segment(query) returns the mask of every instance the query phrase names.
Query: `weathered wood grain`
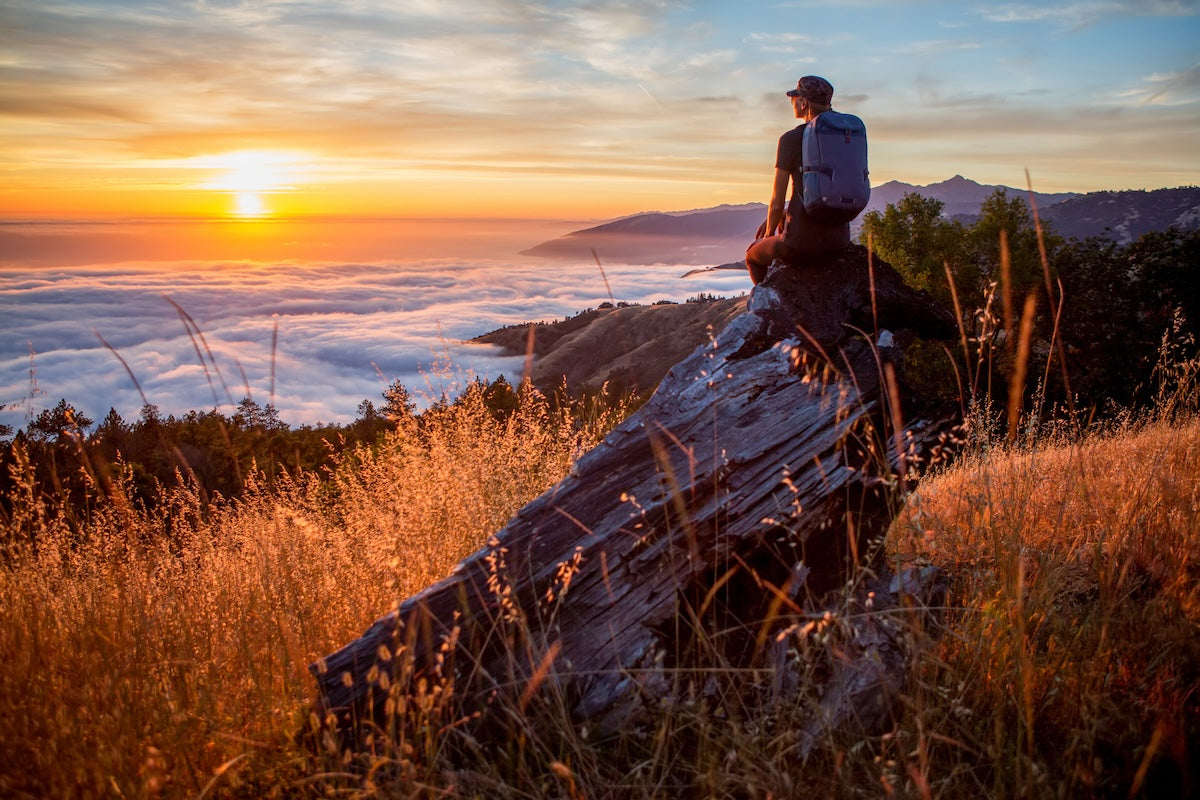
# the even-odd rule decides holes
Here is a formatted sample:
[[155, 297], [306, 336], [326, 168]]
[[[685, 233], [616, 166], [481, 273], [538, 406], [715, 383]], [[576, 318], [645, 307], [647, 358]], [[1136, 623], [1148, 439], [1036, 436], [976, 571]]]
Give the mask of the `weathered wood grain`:
[[[885, 263], [870, 264], [862, 247], [834, 259], [798, 268], [776, 268], [751, 296], [747, 311], [670, 371], [652, 398], [576, 464], [561, 482], [525, 507], [483, 548], [462, 562], [450, 576], [401, 603], [356, 639], [313, 666], [323, 708], [344, 731], [384, 717], [387, 701], [420, 674], [453, 669], [456, 695], [464, 705], [484, 704], [490, 692], [518, 689], [545, 665], [576, 716], [615, 725], [636, 709], [646, 693], [661, 692], [663, 663], [682, 664], [688, 656], [673, 621], [706, 605], [748, 623], [784, 603], [800, 603], [798, 576], [805, 575], [804, 591], [813, 596], [842, 584], [891, 519], [896, 482], [883, 474], [899, 461], [886, 432], [881, 367], [894, 352], [880, 354], [865, 338], [879, 325], [939, 336], [953, 335], [953, 321], [924, 294], [911, 291]], [[912, 448], [927, 446], [941, 427], [915, 414], [906, 427]], [[731, 661], [747, 662], [753, 636], [728, 639]]]

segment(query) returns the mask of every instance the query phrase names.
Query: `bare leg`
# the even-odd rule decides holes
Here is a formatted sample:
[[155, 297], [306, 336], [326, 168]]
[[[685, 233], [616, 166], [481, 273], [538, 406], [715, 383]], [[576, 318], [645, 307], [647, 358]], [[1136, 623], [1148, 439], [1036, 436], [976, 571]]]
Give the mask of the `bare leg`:
[[768, 267], [776, 258], [786, 258], [785, 253], [784, 236], [781, 234], [756, 240], [746, 251], [746, 263], [752, 282], [756, 285], [760, 283], [765, 279]]

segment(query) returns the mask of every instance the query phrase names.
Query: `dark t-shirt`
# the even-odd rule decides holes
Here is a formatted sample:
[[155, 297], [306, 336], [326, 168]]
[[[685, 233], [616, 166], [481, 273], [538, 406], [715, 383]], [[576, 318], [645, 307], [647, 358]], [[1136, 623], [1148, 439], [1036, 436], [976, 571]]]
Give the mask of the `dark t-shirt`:
[[802, 199], [802, 145], [805, 123], [780, 136], [777, 150], [776, 167], [792, 174], [792, 186], [791, 197], [788, 207], [788, 219], [785, 240], [789, 246], [802, 253], [812, 253], [839, 250], [850, 244], [850, 223], [820, 223], [810, 217], [805, 210]]

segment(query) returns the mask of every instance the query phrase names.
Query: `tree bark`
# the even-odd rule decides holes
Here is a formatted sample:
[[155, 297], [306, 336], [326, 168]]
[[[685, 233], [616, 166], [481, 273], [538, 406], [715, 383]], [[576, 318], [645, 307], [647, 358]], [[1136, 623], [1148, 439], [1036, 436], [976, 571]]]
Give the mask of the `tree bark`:
[[930, 447], [954, 419], [929, 414], [894, 381], [898, 351], [873, 346], [876, 328], [907, 329], [942, 338], [955, 335], [954, 320], [925, 294], [908, 289], [890, 267], [855, 246], [838, 256], [795, 267], [773, 266], [765, 282], [753, 290], [746, 313], [671, 370], [650, 400], [575, 464], [566, 478], [526, 506], [480, 550], [463, 561], [450, 576], [402, 602], [356, 639], [312, 666], [323, 712], [344, 733], [360, 731], [364, 722], [383, 723], [399, 697], [424, 676], [441, 675], [465, 709], [484, 709], [495, 692], [523, 693], [550, 682], [567, 698], [573, 716], [607, 728], [622, 725], [651, 697], [666, 693], [670, 670], [714, 659], [733, 666], [770, 663], [770, 637], [866, 565], [882, 576], [878, 543], [892, 517], [910, 458]]

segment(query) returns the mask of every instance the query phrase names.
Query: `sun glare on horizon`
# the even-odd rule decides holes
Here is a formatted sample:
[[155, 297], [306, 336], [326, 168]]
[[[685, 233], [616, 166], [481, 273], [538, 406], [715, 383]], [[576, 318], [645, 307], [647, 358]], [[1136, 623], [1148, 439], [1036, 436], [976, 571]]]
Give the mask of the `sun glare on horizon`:
[[198, 159], [200, 166], [218, 171], [213, 179], [199, 187], [228, 193], [232, 199], [231, 216], [240, 219], [251, 219], [269, 217], [273, 212], [264, 198], [268, 195], [292, 191], [304, 171], [305, 156], [293, 152], [248, 150], [234, 152]]
[[263, 201], [262, 196], [254, 192], [239, 192], [234, 195], [234, 207], [232, 212], [234, 216], [245, 219], [263, 217], [270, 213]]

